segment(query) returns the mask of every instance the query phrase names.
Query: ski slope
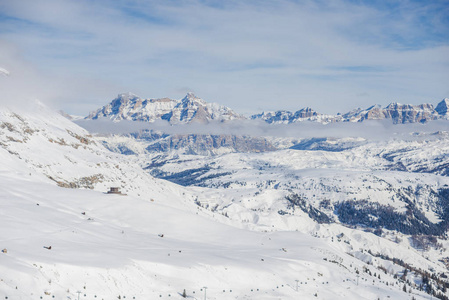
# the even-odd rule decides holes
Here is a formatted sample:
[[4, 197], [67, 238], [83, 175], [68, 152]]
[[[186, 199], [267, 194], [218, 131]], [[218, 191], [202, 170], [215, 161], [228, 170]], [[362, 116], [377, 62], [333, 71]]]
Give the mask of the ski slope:
[[[378, 252], [400, 255], [426, 269], [432, 268], [437, 272], [445, 271], [440, 263], [428, 260], [416, 251], [372, 234], [334, 224], [319, 226], [306, 217], [294, 219], [321, 234], [274, 228], [277, 219], [272, 219], [273, 227], [249, 225], [227, 217], [210, 209], [214, 204], [208, 196], [195, 188], [182, 187], [166, 181], [156, 179], [140, 168], [135, 158], [111, 153], [85, 131], [66, 119], [39, 105], [36, 110], [21, 112], [2, 109], [0, 116], [0, 235], [0, 248], [6, 250], [0, 254], [0, 297], [11, 299], [136, 299], [182, 299], [184, 289], [189, 299], [204, 299], [206, 286], [207, 299], [409, 299], [429, 299], [430, 297], [417, 289], [421, 280], [410, 272], [410, 294], [402, 291], [404, 283], [394, 276], [403, 272], [403, 268], [390, 261], [368, 255], [366, 251], [370, 248]], [[127, 196], [106, 194], [110, 186], [119, 186]]]

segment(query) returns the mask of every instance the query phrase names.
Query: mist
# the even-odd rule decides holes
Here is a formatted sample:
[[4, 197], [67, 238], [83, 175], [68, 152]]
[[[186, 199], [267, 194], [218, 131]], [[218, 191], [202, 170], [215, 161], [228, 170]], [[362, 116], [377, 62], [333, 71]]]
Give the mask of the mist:
[[11, 107], [15, 109], [25, 109], [37, 99], [48, 99], [51, 93], [50, 81], [46, 76], [42, 74], [30, 63], [23, 57], [19, 49], [14, 45], [1, 40], [0, 41], [0, 69], [3, 70], [0, 74], [0, 105]]
[[188, 124], [173, 125], [162, 119], [152, 123], [125, 120], [118, 122], [114, 122], [108, 119], [100, 119], [98, 120], [80, 120], [76, 121], [77, 124], [92, 133], [102, 135], [119, 134], [124, 135], [148, 130], [171, 135], [186, 135], [190, 134], [209, 135], [230, 135], [260, 137], [295, 138], [296, 139], [319, 138], [344, 138], [348, 137], [357, 138], [363, 138], [369, 140], [386, 140], [394, 138], [407, 140], [414, 139], [441, 131], [448, 131], [448, 122], [443, 120], [432, 121], [426, 124], [417, 123], [409, 124], [394, 124], [389, 120], [377, 121], [373, 120], [357, 123], [344, 122], [324, 124], [308, 121], [290, 124], [268, 124], [259, 120], [237, 120], [225, 122], [210, 122], [206, 124], [194, 123]]

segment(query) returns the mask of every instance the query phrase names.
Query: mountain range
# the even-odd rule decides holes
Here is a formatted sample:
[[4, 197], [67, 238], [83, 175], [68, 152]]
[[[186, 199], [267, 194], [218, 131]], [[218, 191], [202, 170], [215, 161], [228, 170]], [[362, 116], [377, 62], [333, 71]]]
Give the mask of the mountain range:
[[[85, 119], [93, 119], [108, 118], [115, 121], [126, 120], [153, 122], [157, 120], [165, 120], [173, 124], [183, 124], [195, 122], [204, 123], [211, 121], [226, 121], [247, 119], [245, 117], [224, 106], [214, 103], [209, 103], [189, 92], [182, 100], [175, 100], [167, 98], [157, 99], [143, 99], [131, 93], [124, 93], [119, 95], [108, 104], [88, 115]], [[320, 122], [325, 124], [336, 122], [362, 122], [368, 120], [391, 120], [394, 124], [417, 123], [424, 123], [439, 119], [449, 119], [449, 99], [445, 98], [435, 107], [431, 104], [424, 104], [416, 105], [392, 103], [385, 107], [374, 105], [366, 109], [359, 108], [344, 114], [330, 115], [319, 113], [308, 107], [294, 112], [281, 110], [251, 115], [248, 119], [261, 120], [269, 124], [287, 124], [306, 121]]]
[[131, 93], [118, 94], [118, 96], [108, 104], [90, 114], [86, 119], [91, 119], [108, 118], [115, 121], [126, 120], [153, 122], [156, 120], [165, 120], [173, 124], [197, 122], [202, 123], [210, 121], [224, 121], [236, 119], [240, 119], [244, 118], [227, 107], [213, 103], [208, 103], [197, 97], [192, 93], [188, 93], [182, 100], [175, 100], [167, 98], [155, 99], [143, 99]]
[[[189, 92], [182, 100], [175, 100], [167, 98], [159, 99], [143, 99], [131, 93], [126, 93], [119, 95], [108, 104], [90, 114], [84, 120], [111, 120], [115, 123], [122, 121], [138, 121], [142, 123], [152, 124], [157, 121], [176, 126], [162, 127], [157, 127], [128, 126], [128, 134], [132, 137], [132, 141], [120, 142], [116, 139], [104, 139], [104, 144], [108, 149], [125, 154], [148, 153], [172, 153], [200, 155], [217, 155], [227, 153], [272, 151], [289, 148], [296, 149], [323, 149], [339, 151], [347, 147], [352, 147], [353, 142], [332, 142], [333, 136], [327, 136], [303, 138], [288, 136], [287, 131], [296, 132], [305, 130], [301, 128], [283, 129], [269, 129], [277, 127], [270, 125], [331, 124], [360, 124], [366, 121], [379, 121], [394, 124], [421, 124], [436, 120], [449, 120], [449, 99], [444, 99], [434, 108], [432, 104], [408, 105], [392, 103], [383, 108], [378, 104], [363, 110], [359, 108], [344, 114], [331, 115], [321, 114], [309, 108], [304, 108], [294, 112], [284, 111], [266, 112], [246, 117], [235, 112], [231, 109], [215, 103], [209, 103]], [[88, 128], [96, 131], [96, 122], [92, 122]], [[87, 123], [78, 122], [82, 127]], [[182, 125], [194, 125], [192, 127]], [[264, 124], [269, 127], [260, 126]], [[207, 124], [212, 126], [203, 126]]]
[[[0, 206], [0, 249], [0, 297], [7, 299], [131, 299], [200, 299], [207, 293], [207, 299], [428, 299], [432, 296], [447, 300], [449, 249], [447, 235], [449, 208], [449, 140], [447, 131], [425, 132], [420, 124], [420, 134], [400, 135], [380, 140], [355, 137], [301, 139], [293, 148], [256, 153], [236, 140], [205, 139], [201, 134], [188, 136], [189, 145], [228, 144], [240, 147], [236, 153], [223, 152], [207, 156], [179, 152], [170, 145], [182, 145], [186, 137], [156, 133], [96, 135], [39, 104], [16, 112], [2, 107], [0, 115]], [[218, 119], [204, 119], [196, 126], [185, 117], [178, 125], [199, 128]], [[164, 152], [155, 151], [154, 141], [168, 145]], [[327, 131], [337, 123], [319, 127], [331, 136], [334, 130]], [[120, 188], [122, 195], [106, 193], [112, 187]], [[293, 142], [271, 138], [271, 145]], [[173, 114], [172, 122], [180, 122], [181, 115]], [[251, 138], [267, 139], [263, 136], [245, 137], [252, 144]]]

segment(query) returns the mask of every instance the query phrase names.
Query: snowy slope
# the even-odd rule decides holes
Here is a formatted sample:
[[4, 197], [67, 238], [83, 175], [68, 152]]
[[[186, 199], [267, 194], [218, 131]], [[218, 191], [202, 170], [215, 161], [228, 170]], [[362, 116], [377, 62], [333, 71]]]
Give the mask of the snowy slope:
[[2, 150], [7, 152], [21, 161], [24, 161], [31, 170], [38, 172], [46, 177], [46, 181], [53, 181], [62, 187], [81, 188], [87, 188], [105, 191], [114, 186], [122, 188], [125, 193], [136, 191], [138, 186], [146, 185], [155, 180], [142, 171], [136, 170], [132, 172], [128, 171], [134, 169], [133, 161], [122, 161], [121, 156], [108, 151], [86, 131], [57, 113], [54, 113], [39, 103], [32, 111], [17, 113], [4, 109], [0, 112], [0, 143]]
[[[369, 299], [377, 297], [399, 299], [405, 294], [401, 290], [402, 284], [390, 285], [395, 281], [391, 275], [382, 274], [380, 279], [362, 273], [358, 287], [355, 269], [362, 270], [365, 265], [374, 272], [379, 271], [346, 254], [337, 247], [331, 247], [326, 241], [296, 232], [257, 233], [226, 226], [182, 210], [177, 210], [158, 202], [144, 201], [131, 197], [111, 196], [91, 191], [59, 189], [53, 186], [26, 183], [32, 195], [25, 193], [16, 185], [24, 182], [13, 180], [1, 180], [11, 186], [7, 195], [8, 203], [2, 196], [2, 245], [8, 248], [8, 253], [2, 255], [0, 293], [12, 299], [33, 299], [42, 296], [45, 300], [52, 297], [77, 299], [77, 291], [81, 291], [81, 297], [89, 299], [108, 299], [121, 297], [141, 299], [181, 299], [180, 294], [185, 289], [188, 295], [200, 300], [203, 296], [202, 287], [208, 286], [208, 299], [311, 299], [317, 299], [313, 295], [317, 293], [319, 299]], [[299, 280], [299, 288], [296, 292], [295, 280]], [[414, 290], [413, 295], [418, 296], [423, 294]], [[51, 246], [51, 251], [42, 247]]]
[[[0, 198], [0, 248], [5, 249], [0, 255], [0, 296], [10, 299], [77, 299], [80, 291], [80, 299], [154, 299], [180, 299], [183, 289], [191, 299], [201, 299], [204, 293], [201, 289], [207, 285], [207, 299], [377, 299], [426, 298], [425, 294], [417, 289], [422, 279], [410, 271], [409, 275], [411, 294], [402, 292], [404, 283], [393, 276], [402, 272], [403, 268], [387, 259], [377, 258], [365, 252], [368, 246], [377, 253], [401, 257], [426, 270], [432, 269], [435, 275], [445, 271], [441, 263], [427, 260], [418, 252], [401, 243], [397, 244], [369, 233], [343, 227], [337, 224], [319, 225], [304, 217], [294, 220], [317, 230], [315, 236], [294, 230], [280, 231], [275, 217], [270, 222], [274, 227], [251, 225], [226, 217], [212, 209], [217, 199], [210, 198], [206, 191], [198, 188], [186, 188], [152, 178], [136, 164], [135, 158], [115, 154], [106, 150], [85, 131], [61, 116], [48, 111], [45, 107], [39, 106], [32, 112], [13, 112], [2, 108], [0, 118], [0, 187], [2, 191]], [[109, 186], [120, 186], [129, 196], [104, 194]]]
[[[233, 207], [252, 202], [258, 209], [262, 207], [263, 211], [270, 210], [275, 215], [280, 209], [284, 210], [288, 204], [284, 197], [295, 193], [318, 209], [330, 200], [328, 215], [333, 216], [333, 210], [337, 204], [348, 200], [365, 201], [393, 207], [402, 212], [406, 211], [409, 199], [434, 222], [440, 221], [438, 206], [440, 200], [438, 196], [439, 190], [445, 190], [449, 182], [447, 177], [432, 174], [412, 173], [400, 171], [385, 171], [382, 157], [369, 162], [352, 153], [337, 153], [333, 152], [284, 150], [270, 153], [258, 154], [231, 154], [218, 157], [181, 157], [163, 162], [157, 159], [147, 166], [153, 175], [185, 185], [193, 185], [214, 188], [225, 212]], [[226, 198], [220, 197], [221, 189], [226, 194]], [[257, 215], [259, 224], [261, 216]], [[279, 206], [272, 207], [276, 202]], [[249, 204], [247, 210], [253, 206]]]
[[[357, 234], [363, 236], [362, 231], [371, 232], [416, 251], [424, 250], [414, 242], [413, 234], [446, 235], [448, 217], [446, 204], [448, 200], [449, 180], [447, 172], [449, 145], [446, 133], [439, 133], [438, 137], [432, 136], [422, 137], [423, 140], [378, 142], [366, 142], [357, 147], [342, 151], [325, 151], [287, 150], [258, 154], [246, 154], [236, 153], [213, 157], [184, 156], [164, 157], [159, 156], [142, 158], [142, 163], [153, 175], [187, 186], [196, 186], [197, 191], [211, 201], [197, 204], [213, 210], [254, 229], [273, 230], [297, 230], [324, 237], [336, 235], [341, 228], [340, 224], [359, 229]], [[422, 254], [434, 261], [446, 259], [448, 242], [444, 237]], [[379, 249], [369, 241], [362, 246], [385, 254], [391, 250]], [[406, 261], [411, 261], [406, 252], [396, 251], [395, 256]]]
[[[230, 154], [217, 157], [178, 156], [174, 157], [153, 156], [141, 157], [142, 166], [156, 176], [187, 186], [191, 185], [212, 188], [220, 195], [223, 189], [226, 197], [220, 196], [220, 206], [225, 214], [230, 209], [243, 205], [247, 210], [252, 209], [251, 203], [266, 213], [269, 209], [274, 215], [290, 205], [285, 197], [295, 194], [318, 209], [325, 207], [324, 211], [330, 218], [336, 218], [335, 212], [341, 204], [351, 204], [347, 201], [363, 202], [392, 207], [399, 213], [405, 213], [408, 209], [420, 211], [429, 219], [430, 223], [421, 229], [420, 233], [429, 233], [438, 227], [431, 225], [445, 220], [444, 191], [448, 189], [449, 143], [446, 133], [440, 133], [438, 137], [434, 135], [411, 141], [402, 140], [383, 142], [365, 142], [355, 147], [337, 151], [333, 149], [329, 151], [285, 150], [260, 154]], [[257, 214], [257, 223], [261, 223], [261, 215]], [[415, 231], [402, 228], [403, 233]], [[396, 229], [392, 224], [389, 229]]]

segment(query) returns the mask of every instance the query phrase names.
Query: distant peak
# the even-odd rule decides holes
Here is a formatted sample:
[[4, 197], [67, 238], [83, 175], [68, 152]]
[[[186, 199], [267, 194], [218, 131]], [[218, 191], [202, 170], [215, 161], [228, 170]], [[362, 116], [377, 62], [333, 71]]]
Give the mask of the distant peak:
[[185, 102], [198, 102], [202, 104], [202, 105], [206, 105], [206, 102], [202, 99], [198, 97], [192, 92], [188, 92], [185, 97], [180, 101]]
[[403, 104], [396, 102], [391, 102], [390, 104], [386, 106], [386, 108], [397, 107], [403, 106], [401, 105]]
[[188, 92], [184, 98], [182, 99], [194, 100], [199, 99], [201, 98], [199, 98], [192, 92]]
[[445, 98], [439, 103], [438, 104], [435, 109], [439, 115], [448, 115], [449, 113], [449, 98]]
[[373, 105], [366, 109], [367, 110], [380, 109], [383, 107], [379, 104], [374, 104], [376, 105]]

